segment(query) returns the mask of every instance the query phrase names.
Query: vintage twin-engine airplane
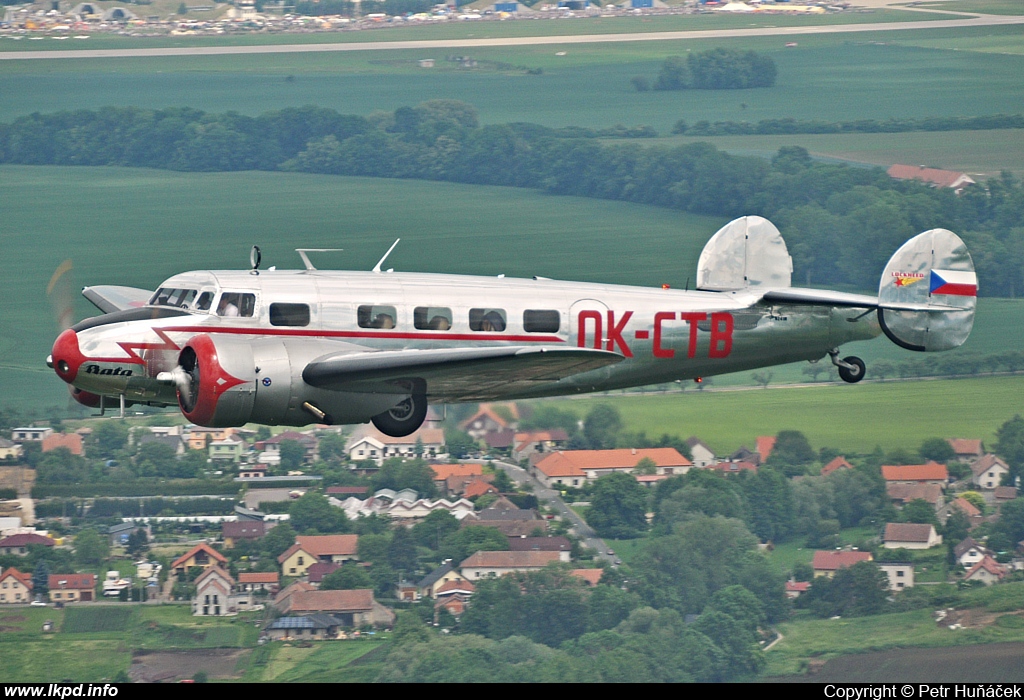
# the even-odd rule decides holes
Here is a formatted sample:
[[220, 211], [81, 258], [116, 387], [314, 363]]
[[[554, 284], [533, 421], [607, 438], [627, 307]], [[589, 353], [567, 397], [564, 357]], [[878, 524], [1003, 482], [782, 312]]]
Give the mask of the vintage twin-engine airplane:
[[172, 276], [155, 292], [127, 287], [87, 287], [82, 293], [106, 314], [82, 321], [58, 336], [48, 362], [81, 403], [93, 406], [120, 404], [178, 405], [188, 421], [205, 426], [237, 426], [250, 422], [274, 425], [371, 422], [384, 433], [397, 437], [413, 433], [423, 422], [429, 402], [446, 403], [576, 394], [702, 377], [829, 356], [845, 382], [863, 379], [865, 364], [857, 357], [838, 358], [841, 344], [883, 334], [910, 351], [942, 351], [960, 346], [971, 332], [978, 284], [967, 248], [955, 234], [940, 228], [924, 232], [901, 246], [884, 269], [877, 297], [790, 287], [792, 262], [778, 229], [765, 219], [747, 216], [727, 224], [707, 243], [699, 259], [696, 291], [566, 282], [543, 278], [519, 279], [381, 272], [380, 263], [370, 272], [316, 270], [302, 250], [306, 270], [260, 270], [256, 247], [251, 270], [189, 272]]

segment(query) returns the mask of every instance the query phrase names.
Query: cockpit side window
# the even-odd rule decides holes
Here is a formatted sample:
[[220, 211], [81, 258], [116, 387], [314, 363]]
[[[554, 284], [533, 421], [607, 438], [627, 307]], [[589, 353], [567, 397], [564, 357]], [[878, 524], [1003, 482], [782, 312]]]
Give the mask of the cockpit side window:
[[225, 292], [221, 295], [217, 310], [217, 315], [225, 317], [253, 317], [255, 308], [255, 295], [248, 293]]
[[214, 293], [209, 291], [205, 291], [200, 294], [198, 299], [195, 304], [195, 309], [201, 311], [209, 311], [211, 307], [214, 295]]
[[150, 300], [150, 305], [175, 307], [182, 308], [188, 308], [191, 304], [197, 293], [194, 289], [159, 288]]

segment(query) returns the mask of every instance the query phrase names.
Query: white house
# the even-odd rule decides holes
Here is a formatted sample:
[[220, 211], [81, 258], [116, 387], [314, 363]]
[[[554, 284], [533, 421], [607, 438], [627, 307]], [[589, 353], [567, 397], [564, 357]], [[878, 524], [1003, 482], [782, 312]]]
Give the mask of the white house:
[[971, 463], [972, 481], [978, 487], [985, 490], [993, 490], [1001, 485], [1003, 476], [1009, 473], [1009, 467], [1003, 460], [993, 454], [986, 454]]

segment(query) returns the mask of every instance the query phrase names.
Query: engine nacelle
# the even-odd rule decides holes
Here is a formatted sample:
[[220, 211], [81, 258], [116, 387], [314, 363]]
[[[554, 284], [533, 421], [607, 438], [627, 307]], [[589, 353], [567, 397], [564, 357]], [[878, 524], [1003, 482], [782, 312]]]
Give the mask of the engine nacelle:
[[208, 334], [192, 336], [179, 354], [178, 365], [187, 376], [187, 386], [178, 386], [178, 402], [183, 415], [192, 423], [207, 427], [230, 427], [252, 422], [261, 424], [302, 426], [315, 422], [326, 422], [302, 405], [309, 403], [336, 423], [361, 423], [394, 406], [406, 397], [401, 396], [331, 391], [308, 386], [302, 378], [302, 371], [309, 362], [338, 349], [337, 343], [318, 339], [269, 337], [253, 338]]

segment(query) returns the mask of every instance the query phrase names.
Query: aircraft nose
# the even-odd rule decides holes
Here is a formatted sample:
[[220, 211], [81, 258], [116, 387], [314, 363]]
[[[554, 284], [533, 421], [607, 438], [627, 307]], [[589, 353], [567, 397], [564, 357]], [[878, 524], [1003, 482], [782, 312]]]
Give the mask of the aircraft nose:
[[72, 383], [76, 377], [79, 369], [85, 358], [80, 349], [76, 332], [70, 329], [60, 333], [53, 346], [51, 356], [48, 360], [48, 365], [52, 366], [58, 376], [67, 383]]

